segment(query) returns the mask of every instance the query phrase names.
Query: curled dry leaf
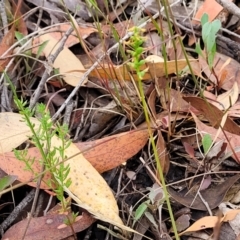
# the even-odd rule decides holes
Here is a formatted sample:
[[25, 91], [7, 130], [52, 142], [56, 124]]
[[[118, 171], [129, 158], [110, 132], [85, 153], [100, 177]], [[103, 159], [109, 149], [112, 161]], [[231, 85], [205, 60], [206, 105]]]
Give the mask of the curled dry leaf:
[[[53, 65], [54, 68], [59, 69], [59, 73], [62, 75], [65, 82], [72, 86], [76, 86], [83, 75], [84, 74], [80, 71], [85, 71], [84, 67], [80, 61], [67, 47], [63, 47], [63, 49], [58, 56], [54, 62]], [[47, 41], [47, 44], [43, 50], [44, 55], [49, 58], [49, 55], [53, 54], [58, 50], [59, 46], [59, 41], [58, 41], [53, 37], [49, 34], [45, 34], [40, 36], [39, 37], [41, 43]], [[87, 79], [85, 79], [84, 83], [86, 83]]]
[[217, 225], [219, 221], [222, 222], [227, 222], [234, 219], [236, 216], [236, 215], [240, 213], [240, 211], [239, 209], [235, 209], [227, 212], [224, 216], [219, 219], [219, 217], [217, 216], [210, 216], [204, 217], [200, 219], [193, 224], [187, 229], [183, 232], [178, 235], [180, 236], [188, 232], [193, 232], [209, 228], [213, 228]]
[[[237, 82], [234, 82], [234, 83], [231, 89], [230, 89], [224, 93], [219, 95], [215, 98], [213, 96], [213, 99], [214, 101], [209, 100], [209, 97], [208, 100], [210, 102], [219, 109], [225, 111], [232, 107], [237, 102], [239, 94], [239, 90]], [[205, 96], [207, 97], [206, 94]]]
[[[55, 26], [48, 30], [51, 32], [47, 33], [55, 39], [55, 40], [60, 41], [62, 38], [64, 34], [71, 26], [71, 24], [69, 23], [62, 23]], [[92, 26], [79, 25], [77, 28], [79, 34], [82, 39], [86, 39], [91, 33], [96, 32], [97, 32], [97, 29]], [[74, 31], [68, 38], [65, 44], [65, 47], [69, 47], [68, 48], [74, 45], [79, 43], [79, 41], [78, 36], [77, 36]], [[40, 43], [40, 39], [41, 38], [37, 37], [33, 39], [32, 45], [39, 45]], [[38, 48], [35, 47], [34, 49], [33, 47], [33, 53], [37, 54]]]
[[[105, 79], [109, 79], [114, 80], [114, 79], [123, 80], [131, 80], [132, 78], [137, 81], [137, 75], [134, 69], [131, 69], [131, 67], [124, 65], [117, 66], [113, 65], [109, 67], [109, 65], [106, 65], [96, 69], [92, 71], [89, 75], [90, 76], [97, 77], [101, 77]], [[147, 61], [142, 67], [141, 65], [141, 70], [143, 70], [148, 69], [148, 70], [143, 77], [143, 80], [149, 80], [154, 78], [155, 77], [161, 77], [166, 75], [165, 70], [165, 66], [164, 68], [165, 63], [161, 61], [154, 62], [150, 61]], [[167, 68], [168, 74], [176, 73], [176, 61], [167, 61]], [[183, 60], [177, 60], [178, 70], [179, 71], [186, 67], [187, 65], [186, 60], [182, 59]], [[156, 57], [155, 59], [155, 60], [159, 57]]]

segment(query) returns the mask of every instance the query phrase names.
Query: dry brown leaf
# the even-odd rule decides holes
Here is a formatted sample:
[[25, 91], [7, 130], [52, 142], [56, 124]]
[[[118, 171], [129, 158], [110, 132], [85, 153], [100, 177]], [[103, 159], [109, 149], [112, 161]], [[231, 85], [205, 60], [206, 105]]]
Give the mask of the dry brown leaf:
[[[183, 97], [184, 100], [190, 103], [191, 103], [191, 105], [202, 113], [206, 119], [210, 122], [213, 127], [218, 128], [223, 118], [227, 116], [223, 112], [213, 105], [205, 100], [198, 97]], [[231, 133], [235, 134], [240, 135], [240, 129], [239, 127], [231, 118], [227, 117], [226, 120], [225, 124], [223, 127], [223, 129]]]
[[[72, 86], [76, 86], [80, 80], [83, 75], [84, 74], [80, 71], [85, 71], [85, 70], [82, 64], [78, 58], [66, 47], [65, 46], [54, 62], [53, 65], [54, 68], [59, 69], [59, 73], [62, 75], [65, 82]], [[43, 50], [43, 52], [47, 58], [50, 55], [55, 53], [59, 46], [59, 42], [53, 37], [49, 34], [45, 34], [40, 36], [39, 37], [41, 43], [48, 41], [47, 44]], [[86, 83], [88, 79], [85, 79], [84, 83]]]
[[192, 232], [215, 227], [218, 222], [218, 217], [216, 216], [206, 216], [208, 217], [204, 217], [200, 219], [194, 223], [187, 229], [183, 232], [178, 235], [180, 236], [188, 232]]
[[[231, 177], [230, 177], [224, 181], [224, 182], [217, 185], [210, 185], [210, 187], [201, 191], [202, 198], [200, 198], [198, 194], [196, 197], [196, 192], [192, 191], [191, 190], [190, 192], [188, 188], [186, 188], [181, 191], [176, 191], [168, 186], [168, 191], [172, 198], [177, 202], [189, 208], [204, 211], [208, 210], [207, 209], [205, 203], [204, 204], [202, 200], [203, 198], [208, 205], [210, 209], [213, 209], [217, 207], [222, 202], [228, 191], [232, 186], [235, 182], [239, 180], [240, 176], [239, 174], [237, 174]], [[199, 180], [199, 188], [200, 186], [200, 178]], [[197, 187], [196, 183], [195, 182], [195, 187]]]
[[[164, 139], [160, 130], [158, 130], [158, 138], [156, 146], [157, 148], [159, 159], [161, 167], [161, 171], [162, 170], [164, 174], [167, 174], [169, 170], [170, 165], [169, 156], [166, 148], [166, 144]], [[157, 173], [157, 175], [159, 171], [158, 169]]]
[[[167, 173], [169, 169], [170, 163], [168, 154], [166, 150], [166, 144], [164, 139], [160, 130], [157, 131], [158, 137], [156, 145], [158, 153], [160, 165], [163, 172], [163, 173], [167, 174]], [[157, 94], [156, 89], [153, 89], [148, 99], [148, 104], [152, 114], [152, 118], [156, 121], [158, 117], [157, 113], [156, 112], [156, 105], [155, 107], [156, 98]], [[159, 170], [159, 168], [157, 171], [158, 174]]]
[[239, 94], [239, 90], [237, 82], [234, 82], [233, 87], [224, 93], [218, 96], [217, 97], [217, 102], [221, 103], [219, 107], [219, 104], [217, 107], [221, 110], [226, 110], [235, 104], [238, 98]]
[[225, 213], [223, 220], [225, 222], [227, 222], [233, 220], [236, 216], [236, 215], [240, 213], [240, 209], [231, 209], [233, 210], [229, 210], [229, 211]]
[[[194, 223], [187, 229], [183, 232], [178, 235], [180, 236], [188, 232], [193, 232], [201, 230], [208, 228], [213, 228], [217, 225], [219, 221], [219, 217], [217, 216], [208, 216], [200, 219]], [[227, 212], [220, 220], [220, 222], [227, 222], [234, 219], [239, 212], [240, 214], [240, 210], [239, 209], [235, 209]]]
[[[92, 71], [89, 76], [98, 77], [100, 76], [104, 79], [108, 79], [112, 80], [116, 79], [121, 80], [132, 80], [130, 79], [138, 80], [137, 76], [136, 71], [132, 68], [128, 66], [124, 65], [117, 66], [113, 65], [109, 67], [109, 65], [105, 66], [101, 66], [101, 68], [98, 68]], [[155, 77], [161, 77], [166, 75], [165, 71], [164, 62], [159, 61], [157, 62], [153, 62], [149, 61], [141, 67], [141, 70], [149, 69], [148, 70], [144, 75], [142, 80], [149, 80], [154, 78]], [[168, 74], [171, 74], [176, 73], [176, 61], [167, 61], [167, 68]], [[177, 60], [178, 70], [179, 71], [180, 71], [187, 66], [186, 60], [182, 59], [183, 60]]]
[[[61, 40], [64, 34], [71, 26], [71, 24], [69, 23], [63, 23], [56, 26], [54, 26], [50, 29], [48, 30], [52, 32], [47, 33], [52, 36], [54, 39], [58, 41]], [[77, 29], [82, 39], [86, 39], [90, 34], [94, 32], [98, 32], [98, 30], [92, 26], [85, 25], [87, 26], [81, 25], [81, 26], [79, 25]], [[79, 43], [79, 40], [76, 34], [74, 33], [72, 33], [68, 38], [65, 44], [65, 46], [69, 48], [70, 47], [74, 45]], [[33, 39], [32, 45], [36, 45], [40, 44], [40, 40], [39, 37], [37, 37]], [[38, 48], [35, 47], [34, 49], [33, 47], [33, 53], [37, 54]]]
[[230, 110], [231, 107], [234, 106], [238, 99], [239, 91], [238, 85], [235, 81], [232, 87], [232, 88], [222, 94], [218, 95], [217, 98], [214, 94], [210, 93], [212, 92], [204, 91], [204, 95], [210, 103], [218, 108], [218, 109], [226, 111], [226, 110]]
[[[40, 164], [41, 155], [38, 149], [36, 147], [28, 149], [27, 159], [28, 158], [32, 159], [35, 158], [35, 162], [31, 165], [32, 171], [30, 171], [26, 170], [26, 164], [22, 161], [18, 160], [15, 156], [14, 152], [9, 152], [2, 154], [0, 154], [0, 168], [8, 174], [13, 174], [17, 176], [18, 176], [18, 181], [23, 182], [21, 183], [26, 183], [31, 186], [36, 187], [36, 179], [33, 181], [36, 176], [36, 174], [40, 174], [41, 172], [41, 162]], [[44, 176], [41, 183], [40, 188], [43, 189], [49, 189], [49, 185], [47, 184], [52, 177], [50, 173], [48, 171]]]
[[[217, 87], [224, 88], [222, 89], [227, 90], [231, 89], [235, 81], [238, 83], [238, 87], [240, 87], [240, 78], [239, 63], [235, 60], [231, 58], [231, 60], [229, 63], [229, 57], [225, 55], [221, 54], [217, 52], [215, 56], [213, 65], [214, 67], [214, 71], [219, 79], [217, 80], [210, 70], [206, 60], [200, 57], [198, 62], [196, 61], [191, 64], [195, 65], [199, 64], [202, 71], [206, 74], [207, 78], [211, 80], [212, 82], [216, 84], [220, 81], [219, 85], [221, 85]], [[194, 73], [199, 74], [199, 71]], [[224, 74], [224, 80], [223, 78], [222, 74], [223, 76]], [[199, 68], [199, 66], [197, 67], [195, 68]], [[222, 67], [225, 66], [224, 68]]]
[[[170, 101], [170, 111], [177, 112], [187, 112], [192, 111], [197, 114], [198, 113], [199, 113], [196, 108], [193, 107], [195, 106], [191, 106], [186, 100], [184, 100], [182, 93], [173, 89], [171, 89], [170, 92], [170, 99], [167, 100]], [[166, 99], [168, 96], [168, 94], [166, 94]]]

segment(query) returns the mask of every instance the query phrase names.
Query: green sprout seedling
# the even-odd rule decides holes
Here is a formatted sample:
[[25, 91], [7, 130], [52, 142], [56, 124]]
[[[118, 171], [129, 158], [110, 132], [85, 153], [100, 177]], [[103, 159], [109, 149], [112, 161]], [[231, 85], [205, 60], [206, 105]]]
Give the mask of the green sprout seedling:
[[[211, 22], [209, 20], [208, 14], [204, 13], [201, 19], [202, 31], [202, 37], [205, 49], [206, 57], [206, 59], [211, 70], [212, 69], [213, 69], [214, 58], [216, 53], [216, 36], [221, 27], [221, 23], [219, 20], [215, 20]], [[197, 43], [196, 46], [195, 50], [200, 56], [204, 57], [203, 51], [201, 48], [199, 43]]]

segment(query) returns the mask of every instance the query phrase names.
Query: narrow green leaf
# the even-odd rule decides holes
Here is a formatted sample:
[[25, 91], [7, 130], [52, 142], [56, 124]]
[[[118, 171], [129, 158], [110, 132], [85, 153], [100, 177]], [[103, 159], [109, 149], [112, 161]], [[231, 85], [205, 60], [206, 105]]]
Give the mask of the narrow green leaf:
[[24, 37], [25, 36], [21, 33], [17, 31], [15, 31], [15, 36], [20, 43], [21, 46], [26, 43], [27, 40], [26, 39], [22, 40]]
[[204, 154], [206, 154], [211, 146], [212, 144], [212, 139], [210, 135], [211, 134], [205, 134], [202, 139], [202, 143], [204, 151]]
[[205, 23], [207, 23], [209, 18], [207, 14], [205, 13], [204, 13], [201, 18], [201, 23], [202, 27]]
[[149, 205], [150, 201], [149, 199], [148, 201], [141, 203], [136, 210], [134, 216], [134, 220], [133, 227], [137, 221], [141, 218], [146, 211], [148, 207], [147, 206], [148, 203]]
[[8, 175], [0, 179], [0, 191], [4, 190], [4, 189], [13, 183], [17, 178], [17, 176], [13, 175]]
[[220, 20], [216, 19], [218, 20], [214, 20], [212, 23], [212, 30], [215, 35], [220, 29], [221, 27], [221, 23]]
[[39, 47], [37, 53], [37, 58], [39, 58], [39, 57], [43, 51], [46, 46], [48, 42], [49, 41], [46, 41], [42, 43]]
[[212, 23], [209, 22], [205, 23], [202, 27], [202, 37], [205, 44], [207, 40], [208, 39], [210, 34], [212, 30], [211, 24]]
[[196, 43], [196, 45], [195, 49], [196, 53], [202, 57], [204, 57], [201, 47], [199, 43]]

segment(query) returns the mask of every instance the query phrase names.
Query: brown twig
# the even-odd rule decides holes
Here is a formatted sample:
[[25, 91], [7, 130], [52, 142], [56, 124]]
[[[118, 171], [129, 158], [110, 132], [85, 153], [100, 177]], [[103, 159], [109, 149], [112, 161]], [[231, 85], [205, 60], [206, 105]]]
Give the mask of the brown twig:
[[223, 8], [227, 10], [231, 13], [239, 18], [240, 18], [240, 10], [233, 2], [226, 0], [216, 0], [216, 2], [218, 2], [222, 7], [223, 5]]
[[15, 208], [11, 213], [0, 226], [0, 231], [3, 236], [4, 229], [5, 230], [8, 226], [12, 225], [11, 224], [16, 218], [19, 214], [27, 205], [27, 204], [33, 200], [35, 193], [35, 189], [33, 189]]

